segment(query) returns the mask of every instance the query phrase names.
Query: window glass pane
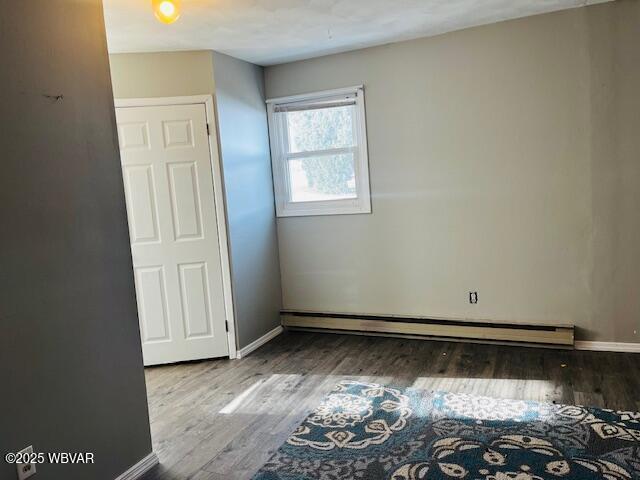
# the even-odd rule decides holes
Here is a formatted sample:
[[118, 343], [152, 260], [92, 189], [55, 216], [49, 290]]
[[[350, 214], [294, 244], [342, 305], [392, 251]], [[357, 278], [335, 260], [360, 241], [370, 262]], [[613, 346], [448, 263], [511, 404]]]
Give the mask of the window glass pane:
[[353, 153], [336, 155], [316, 156], [289, 160], [289, 182], [292, 202], [305, 202], [356, 198], [356, 185], [354, 169], [354, 157]]
[[352, 117], [354, 113], [354, 106], [342, 106], [336, 107], [324, 108], [287, 112], [287, 122], [289, 137], [289, 153], [322, 150], [354, 146], [354, 137]]

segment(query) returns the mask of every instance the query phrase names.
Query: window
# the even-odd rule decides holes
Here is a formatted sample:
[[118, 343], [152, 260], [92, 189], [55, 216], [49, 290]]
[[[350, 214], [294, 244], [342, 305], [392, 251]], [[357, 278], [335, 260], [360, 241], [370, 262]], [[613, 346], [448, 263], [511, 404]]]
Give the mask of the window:
[[276, 197], [277, 216], [293, 216], [371, 213], [370, 201], [363, 88], [358, 87], [349, 88], [291, 97], [268, 100], [269, 123], [273, 162], [274, 185]]

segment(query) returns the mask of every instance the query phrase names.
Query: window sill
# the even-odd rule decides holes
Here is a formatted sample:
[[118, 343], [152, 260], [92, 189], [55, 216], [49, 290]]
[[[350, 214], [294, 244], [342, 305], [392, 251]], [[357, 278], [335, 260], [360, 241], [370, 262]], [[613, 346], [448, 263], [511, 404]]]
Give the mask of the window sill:
[[301, 204], [290, 203], [278, 206], [277, 213], [277, 218], [288, 217], [313, 216], [348, 215], [365, 214], [372, 214], [370, 202], [363, 202], [355, 201], [340, 205], [327, 205], [326, 203], [321, 205]]

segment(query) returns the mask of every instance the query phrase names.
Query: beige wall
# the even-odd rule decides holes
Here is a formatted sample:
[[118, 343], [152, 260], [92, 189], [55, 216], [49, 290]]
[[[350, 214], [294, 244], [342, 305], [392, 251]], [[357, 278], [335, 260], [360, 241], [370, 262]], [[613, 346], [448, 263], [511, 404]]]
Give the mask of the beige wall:
[[[358, 84], [365, 84], [373, 213], [366, 215], [279, 218], [278, 223], [284, 307], [292, 309], [410, 315], [578, 325], [578, 338], [614, 341], [639, 341], [633, 333], [640, 315], [639, 297], [630, 290], [640, 282], [637, 271], [640, 224], [636, 212], [639, 196], [637, 141], [632, 132], [638, 132], [637, 82], [638, 2], [619, 1], [612, 4], [547, 14], [428, 38], [267, 68], [265, 74], [268, 98]], [[468, 291], [479, 291], [479, 304], [469, 305]]]
[[640, 280], [640, 97], [637, 90], [640, 83], [640, 3], [636, 0], [618, 0], [611, 5], [588, 8], [589, 44], [591, 55], [591, 107], [592, 236], [591, 241], [593, 258], [591, 278], [593, 330], [590, 335], [603, 336], [625, 342], [640, 342], [640, 296], [637, 291]]
[[213, 51], [188, 51], [186, 52], [170, 52], [119, 54], [110, 55], [110, 61], [114, 98], [134, 98], [180, 96], [206, 94], [213, 94], [215, 90], [213, 71]]

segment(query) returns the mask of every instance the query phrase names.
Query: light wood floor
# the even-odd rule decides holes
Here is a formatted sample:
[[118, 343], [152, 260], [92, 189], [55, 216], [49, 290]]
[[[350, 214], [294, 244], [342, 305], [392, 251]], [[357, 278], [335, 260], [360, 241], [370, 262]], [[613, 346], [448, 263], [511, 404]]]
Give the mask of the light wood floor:
[[356, 379], [429, 389], [471, 393], [488, 396], [597, 406], [610, 408], [640, 410], [640, 354], [573, 351], [357, 336], [290, 332], [282, 335], [242, 360], [214, 360], [177, 365], [148, 368], [146, 372], [153, 443], [162, 464], [145, 475], [144, 480], [219, 480], [248, 479], [270, 456], [333, 385], [342, 379]]

